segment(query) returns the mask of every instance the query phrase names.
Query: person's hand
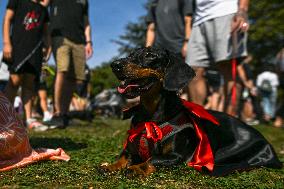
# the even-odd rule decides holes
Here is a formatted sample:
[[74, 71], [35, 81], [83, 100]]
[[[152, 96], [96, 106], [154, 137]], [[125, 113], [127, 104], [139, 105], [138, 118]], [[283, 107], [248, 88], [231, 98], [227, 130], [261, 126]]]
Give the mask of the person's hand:
[[42, 51], [43, 51], [43, 59], [45, 62], [49, 62], [48, 61], [51, 55], [51, 47], [44, 47]]
[[258, 91], [256, 87], [252, 87], [250, 90], [250, 94], [253, 96], [257, 96], [258, 95]]
[[187, 54], [188, 45], [188, 41], [185, 41], [183, 44], [181, 52], [183, 58], [185, 58]]
[[12, 45], [9, 43], [4, 43], [3, 50], [3, 58], [8, 61], [11, 61], [12, 57]]
[[231, 31], [232, 33], [238, 31], [247, 32], [249, 28], [248, 18], [247, 17], [247, 13], [245, 11], [241, 10], [239, 10], [233, 18], [231, 26]]
[[93, 48], [91, 43], [87, 43], [85, 47], [85, 51], [86, 57], [87, 59], [91, 58], [91, 57], [93, 54]]

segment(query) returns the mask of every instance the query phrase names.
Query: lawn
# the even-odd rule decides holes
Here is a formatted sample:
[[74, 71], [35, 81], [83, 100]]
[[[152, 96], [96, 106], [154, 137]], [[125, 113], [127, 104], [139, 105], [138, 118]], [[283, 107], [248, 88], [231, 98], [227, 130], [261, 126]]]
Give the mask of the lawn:
[[[162, 168], [147, 178], [128, 178], [124, 171], [110, 174], [101, 174], [97, 168], [102, 162], [113, 162], [118, 155], [122, 147], [126, 132], [129, 126], [129, 122], [112, 119], [102, 119], [96, 118], [92, 124], [77, 121], [65, 130], [52, 130], [45, 132], [38, 133], [30, 132], [30, 141], [33, 147], [46, 147], [53, 148], [62, 147], [71, 157], [70, 162], [54, 162], [50, 161], [42, 162], [28, 166], [28, 167], [7, 172], [0, 173], [0, 188], [19, 188], [23, 187], [30, 188], [107, 188], [206, 188], [284, 188], [284, 169], [276, 170], [263, 168], [246, 172], [237, 172], [225, 177], [211, 177], [202, 175], [198, 172], [188, 167], [184, 164], [174, 168]], [[255, 126], [273, 145], [277, 154], [284, 145], [284, 130], [265, 126]], [[284, 155], [279, 154], [279, 158], [284, 162]]]

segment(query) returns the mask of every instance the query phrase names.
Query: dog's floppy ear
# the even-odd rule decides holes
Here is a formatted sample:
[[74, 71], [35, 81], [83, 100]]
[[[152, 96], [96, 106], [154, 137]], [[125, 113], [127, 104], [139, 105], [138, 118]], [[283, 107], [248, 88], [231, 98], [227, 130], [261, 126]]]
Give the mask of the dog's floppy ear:
[[182, 60], [176, 59], [175, 57], [175, 59], [172, 66], [169, 67], [166, 71], [165, 77], [164, 79], [163, 86], [166, 90], [171, 91], [178, 91], [182, 89], [195, 77], [195, 73], [193, 69]]

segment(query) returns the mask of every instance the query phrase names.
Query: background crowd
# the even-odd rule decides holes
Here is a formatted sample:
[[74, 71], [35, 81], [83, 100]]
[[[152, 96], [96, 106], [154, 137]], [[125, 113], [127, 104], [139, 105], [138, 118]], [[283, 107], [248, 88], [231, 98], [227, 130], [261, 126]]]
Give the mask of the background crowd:
[[[42, 131], [52, 128], [64, 128], [69, 125], [69, 120], [74, 117], [82, 119], [92, 120], [93, 112], [109, 116], [120, 116], [122, 107], [128, 103], [115, 90], [101, 89], [101, 93], [93, 98], [90, 92], [90, 70], [86, 65], [87, 59], [91, 57], [93, 52], [87, 0], [71, 0], [67, 1], [55, 0], [9, 0], [3, 22], [3, 61], [0, 73], [0, 88], [13, 104], [19, 113], [23, 112], [26, 125], [31, 129]], [[283, 103], [284, 77], [284, 48], [278, 53], [272, 61], [267, 61], [260, 66], [248, 52], [247, 45], [249, 25], [249, 0], [234, 0], [230, 1], [220, 0], [211, 1], [205, 0], [154, 0], [149, 3], [146, 23], [145, 46], [153, 46], [166, 49], [174, 53], [188, 64], [193, 67], [196, 72], [196, 77], [182, 92], [181, 97], [192, 101], [209, 109], [226, 112], [241, 119], [251, 125], [256, 125], [262, 122], [266, 123], [273, 122], [274, 127], [282, 127], [284, 115]], [[46, 77], [53, 77], [52, 92], [49, 99]], [[55, 72], [46, 64], [50, 57], [52, 53], [56, 63]], [[35, 108], [36, 101], [40, 105], [39, 109]], [[136, 103], [140, 99], [136, 99], [130, 103]], [[36, 115], [39, 111], [41, 116]]]

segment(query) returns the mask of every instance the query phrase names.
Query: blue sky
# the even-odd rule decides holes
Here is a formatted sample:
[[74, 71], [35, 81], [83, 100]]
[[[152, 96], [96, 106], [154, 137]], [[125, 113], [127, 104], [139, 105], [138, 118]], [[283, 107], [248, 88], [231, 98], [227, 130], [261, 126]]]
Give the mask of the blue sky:
[[[138, 17], [147, 13], [143, 6], [147, 0], [89, 0], [90, 8], [89, 6], [90, 15], [90, 19], [93, 32], [92, 38], [94, 43], [94, 54], [92, 58], [87, 63], [92, 67], [97, 66], [101, 63], [110, 59], [118, 53], [117, 50], [118, 46], [110, 41], [113, 39], [117, 39], [119, 35], [124, 34], [126, 24], [130, 21], [137, 21]], [[0, 42], [0, 49], [2, 49], [2, 28], [3, 16], [5, 11], [5, 7], [7, 3], [7, 0], [0, 0], [0, 10], [1, 26], [0, 35], [1, 33]], [[51, 63], [53, 60], [51, 58]]]

